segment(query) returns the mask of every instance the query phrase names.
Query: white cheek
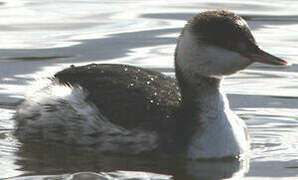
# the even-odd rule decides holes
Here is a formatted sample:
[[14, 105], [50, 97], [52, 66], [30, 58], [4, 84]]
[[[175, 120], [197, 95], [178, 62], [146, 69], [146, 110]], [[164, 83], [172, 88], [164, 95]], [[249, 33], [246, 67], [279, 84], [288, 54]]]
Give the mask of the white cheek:
[[209, 71], [205, 73], [211, 75], [214, 73], [216, 75], [228, 75], [236, 72], [243, 69], [249, 65], [251, 61], [247, 58], [242, 56], [238, 53], [214, 46], [207, 46], [204, 53], [203, 53], [206, 57], [201, 60], [209, 62], [209, 66], [208, 67]]
[[246, 67], [250, 64], [250, 60], [242, 56], [238, 53], [224, 49], [219, 47], [208, 45], [201, 43], [197, 42], [197, 38], [187, 31], [185, 31], [183, 37], [179, 40], [177, 48], [177, 55], [176, 59], [177, 63], [182, 70], [190, 75], [196, 73], [206, 76], [222, 76], [231, 74], [236, 72]]

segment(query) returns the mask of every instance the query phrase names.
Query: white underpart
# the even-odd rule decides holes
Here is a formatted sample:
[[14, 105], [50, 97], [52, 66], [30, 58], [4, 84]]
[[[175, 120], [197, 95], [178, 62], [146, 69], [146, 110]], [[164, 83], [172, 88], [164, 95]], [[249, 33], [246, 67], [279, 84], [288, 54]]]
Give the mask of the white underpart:
[[61, 85], [54, 81], [44, 79], [36, 82], [30, 89], [30, 93], [26, 95], [25, 99], [17, 108], [15, 117], [16, 121], [16, 135], [23, 141], [50, 142], [56, 142], [76, 145], [95, 148], [100, 151], [108, 152], [129, 153], [133, 154], [150, 151], [157, 147], [157, 135], [151, 132], [143, 132], [136, 130], [128, 130], [113, 124], [104, 117], [92, 103], [85, 101], [88, 93], [80, 87], [73, 87]]
[[198, 42], [199, 38], [192, 34], [187, 28], [183, 33], [183, 35], [179, 40], [177, 47], [177, 55], [176, 60], [179, 66], [183, 72], [190, 73], [190, 76], [192, 76], [191, 73], [197, 73], [204, 76], [208, 77], [221, 77], [225, 75], [229, 75], [234, 73], [246, 67], [250, 64], [250, 60], [240, 55], [239, 53], [231, 51], [215, 46], [206, 44], [202, 42]]
[[217, 94], [212, 96], [208, 96], [199, 99], [200, 103], [203, 103], [204, 105], [197, 117], [200, 121], [195, 134], [192, 138], [188, 150], [187, 156], [194, 159], [201, 158], [210, 158], [233, 157], [238, 156], [248, 151], [250, 146], [249, 145], [249, 140], [245, 123], [232, 112], [225, 94], [220, 92]]

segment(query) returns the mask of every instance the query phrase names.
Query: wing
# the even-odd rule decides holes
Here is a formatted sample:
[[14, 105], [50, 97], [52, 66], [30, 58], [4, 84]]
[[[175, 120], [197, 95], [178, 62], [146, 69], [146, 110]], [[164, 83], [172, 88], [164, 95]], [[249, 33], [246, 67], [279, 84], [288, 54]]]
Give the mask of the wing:
[[136, 67], [125, 65], [101, 64], [91, 64], [86, 66], [74, 67], [74, 66], [59, 72], [54, 76], [60, 81], [58, 82], [69, 84], [74, 86], [79, 85], [86, 89], [89, 93], [87, 99], [97, 106], [98, 110], [113, 123], [129, 129], [142, 128], [149, 130], [155, 130], [163, 126], [175, 113], [175, 112], [180, 105], [180, 94], [178, 85], [176, 80], [157, 72]]

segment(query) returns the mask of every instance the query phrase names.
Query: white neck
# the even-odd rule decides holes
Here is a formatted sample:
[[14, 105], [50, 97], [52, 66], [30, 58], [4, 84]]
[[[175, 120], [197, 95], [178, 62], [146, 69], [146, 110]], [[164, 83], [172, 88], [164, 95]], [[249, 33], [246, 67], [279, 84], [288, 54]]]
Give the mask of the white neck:
[[182, 98], [182, 104], [186, 114], [190, 114], [187, 111], [191, 110], [195, 117], [189, 117], [190, 121], [185, 120], [184, 122], [191, 122], [191, 131], [190, 140], [188, 144], [187, 153], [187, 158], [215, 158], [237, 156], [245, 152], [249, 149], [248, 137], [245, 123], [232, 112], [225, 94], [220, 91], [220, 81], [225, 76], [236, 72], [244, 68], [251, 63], [248, 59], [235, 52], [208, 44], [201, 43], [198, 37], [194, 36], [188, 29], [184, 29], [177, 45], [175, 56], [175, 60], [176, 76], [179, 82]]
[[249, 149], [248, 137], [246, 128], [245, 123], [232, 112], [225, 94], [216, 87], [215, 91], [211, 89], [210, 90], [211, 93], [205, 92], [201, 92], [202, 89], [194, 89], [197, 93], [197, 98], [195, 101], [198, 105], [199, 109], [198, 110], [195, 118], [197, 122], [195, 127], [195, 132], [191, 138], [188, 148], [187, 153], [188, 158], [192, 158], [196, 159], [199, 158], [230, 157], [234, 157], [239, 155], [245, 152]]

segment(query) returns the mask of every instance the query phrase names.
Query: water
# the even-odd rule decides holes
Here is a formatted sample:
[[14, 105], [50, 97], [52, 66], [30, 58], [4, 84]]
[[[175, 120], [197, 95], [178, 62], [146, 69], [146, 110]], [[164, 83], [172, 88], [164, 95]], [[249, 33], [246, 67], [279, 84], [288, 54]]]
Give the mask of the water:
[[[71, 0], [63, 1], [5, 0], [0, 3], [0, 112], [0, 179], [21, 177], [25, 179], [60, 178], [79, 179], [85, 177], [101, 179], [118, 176], [135, 177], [142, 179], [170, 179], [169, 174], [175, 179], [237, 179], [241, 177], [245, 179], [298, 179], [298, 74], [297, 53], [298, 30], [298, 1], [279, 1], [275, 0], [253, 1], [201, 1], [173, 2], [163, 1], [134, 1], [130, 0], [122, 1]], [[73, 64], [78, 65], [92, 63], [124, 63], [154, 69], [173, 76], [173, 54], [177, 37], [186, 20], [201, 10], [222, 8], [232, 10], [246, 18], [259, 44], [266, 50], [291, 62], [293, 66], [286, 68], [255, 64], [246, 70], [227, 79], [224, 83], [224, 88], [228, 93], [231, 105], [234, 111], [247, 122], [251, 139], [252, 149], [248, 158], [241, 161], [218, 160], [200, 161], [170, 159], [161, 159], [154, 157], [105, 156], [71, 147], [43, 145], [37, 144], [22, 144], [11, 134], [15, 123], [11, 119], [15, 111], [15, 104], [30, 90], [29, 85], [34, 79], [51, 76], [56, 72]], [[109, 174], [98, 174], [101, 172], [112, 172]], [[87, 171], [99, 173], [83, 173]]]

